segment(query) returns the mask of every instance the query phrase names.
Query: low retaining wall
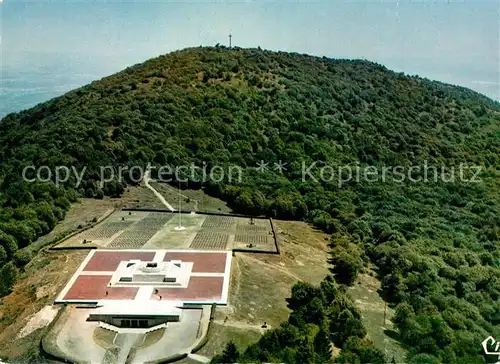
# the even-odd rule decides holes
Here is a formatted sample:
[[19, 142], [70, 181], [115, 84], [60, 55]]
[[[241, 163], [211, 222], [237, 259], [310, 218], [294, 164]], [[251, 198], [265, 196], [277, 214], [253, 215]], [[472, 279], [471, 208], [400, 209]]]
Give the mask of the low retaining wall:
[[68, 304], [72, 304], [81, 305], [76, 308], [88, 308], [92, 309], [97, 307], [98, 303], [98, 301], [94, 301], [76, 300], [56, 300], [55, 299], [54, 304], [61, 304], [65, 305]]
[[274, 225], [273, 220], [272, 218], [269, 218], [270, 223], [274, 239], [275, 246], [276, 250], [276, 252], [279, 256], [280, 253], [280, 249], [279, 248], [277, 232]]
[[272, 250], [274, 251], [265, 250], [253, 249], [236, 248], [232, 249], [232, 252], [245, 253], [266, 254], [277, 255], [281, 254], [279, 252]]
[[147, 364], [162, 364], [171, 363], [185, 359], [188, 355], [188, 353], [184, 353], [180, 354], [176, 354], [171, 356], [167, 358], [162, 359], [153, 361], [149, 361], [145, 363]]
[[216, 308], [217, 307], [216, 304], [212, 304], [210, 314], [210, 320], [213, 320], [215, 318], [215, 314]]
[[210, 329], [211, 331], [212, 321], [214, 320], [216, 308], [215, 304], [211, 306], [210, 317], [205, 335], [201, 341], [191, 350], [191, 354], [193, 354], [197, 352], [203, 348], [205, 346], [209, 339]]
[[[180, 213], [185, 214], [190, 214], [194, 212], [201, 215], [207, 215], [237, 217], [247, 218], [262, 219], [268, 219], [264, 216], [258, 216], [242, 214], [229, 213], [217, 212], [199, 211], [189, 210], [181, 210]], [[175, 213], [179, 214], [179, 210], [172, 211], [167, 209], [159, 208], [123, 208], [122, 211], [128, 211], [151, 212], [158, 212], [175, 214]]]
[[[65, 250], [92, 250], [99, 249], [99, 247], [95, 245], [91, 245], [87, 246], [75, 246], [61, 247], [55, 246], [48, 249], [52, 251]], [[63, 241], [66, 240], [65, 238]]]

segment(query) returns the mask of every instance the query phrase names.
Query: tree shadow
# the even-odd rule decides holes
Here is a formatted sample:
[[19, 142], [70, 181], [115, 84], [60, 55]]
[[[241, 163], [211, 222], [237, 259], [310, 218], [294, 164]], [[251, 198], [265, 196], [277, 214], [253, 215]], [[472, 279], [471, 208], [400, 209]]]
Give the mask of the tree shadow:
[[401, 337], [399, 333], [395, 330], [391, 329], [384, 329], [384, 334], [400, 343], [401, 343]]

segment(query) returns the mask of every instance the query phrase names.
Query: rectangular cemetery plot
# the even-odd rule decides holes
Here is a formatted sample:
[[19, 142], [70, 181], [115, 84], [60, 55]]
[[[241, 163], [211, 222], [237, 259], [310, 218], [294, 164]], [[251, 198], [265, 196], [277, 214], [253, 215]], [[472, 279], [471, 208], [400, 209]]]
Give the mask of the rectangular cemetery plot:
[[131, 226], [106, 246], [113, 248], [131, 249], [136, 248], [140, 248], [146, 244], [173, 216], [173, 214], [152, 212], [147, 215], [143, 219]]
[[161, 226], [167, 223], [174, 215], [175, 214], [169, 213], [165, 213], [153, 212], [149, 214], [149, 215], [142, 219], [141, 224], [152, 225], [159, 225]]
[[195, 249], [208, 250], [225, 250], [228, 242], [229, 235], [225, 234], [209, 232], [198, 232], [189, 247]]
[[120, 231], [125, 229], [131, 225], [131, 222], [125, 221], [121, 221], [118, 222], [103, 223], [99, 225], [80, 234], [80, 239], [97, 240], [103, 240], [108, 239]]
[[135, 248], [140, 248], [146, 244], [154, 235], [159, 229], [131, 229], [125, 231], [107, 245], [108, 247], [128, 249]]
[[236, 234], [235, 237], [235, 242], [239, 242], [244, 243], [257, 245], [256, 244], [262, 245], [263, 244], [273, 244], [273, 237], [270, 235], [252, 235]]
[[172, 214], [157, 213], [153, 212], [147, 214], [145, 217], [131, 226], [107, 245], [108, 247], [129, 249], [134, 248], [140, 248], [146, 244], [163, 226], [167, 222], [172, 218]]
[[232, 228], [234, 224], [235, 221], [233, 217], [219, 216], [215, 216], [209, 215], [205, 220], [202, 225], [202, 228], [215, 229], [221, 229], [228, 230]]
[[174, 215], [173, 214], [165, 213], [160, 213], [152, 212], [138, 223], [142, 229], [154, 229], [158, 230], [170, 220], [171, 220]]
[[259, 225], [245, 224], [238, 224], [236, 228], [237, 233], [261, 233], [269, 231], [271, 231], [270, 225], [268, 226]]

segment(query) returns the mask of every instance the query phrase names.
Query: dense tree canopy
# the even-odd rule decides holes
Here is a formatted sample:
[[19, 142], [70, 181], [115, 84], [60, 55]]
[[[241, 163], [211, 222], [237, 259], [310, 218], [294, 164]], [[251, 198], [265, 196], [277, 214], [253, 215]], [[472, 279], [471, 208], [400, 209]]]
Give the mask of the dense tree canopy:
[[[362, 263], [373, 262], [382, 282], [381, 295], [407, 316], [397, 321], [401, 339], [409, 348], [408, 362], [483, 362], [487, 360], [477, 343], [489, 335], [500, 335], [500, 169], [500, 104], [469, 90], [391, 71], [368, 61], [335, 60], [281, 52], [218, 47], [188, 49], [155, 58], [25, 111], [8, 115], [0, 121], [0, 262], [10, 283], [17, 267], [5, 264], [11, 260], [21, 267], [30, 257], [16, 252], [51, 230], [77, 196], [97, 197], [121, 195], [125, 185], [141, 179], [137, 169], [102, 185], [100, 181], [101, 166], [126, 167], [152, 165], [190, 165], [229, 168], [236, 165], [242, 168], [241, 180], [231, 179], [227, 172], [220, 180], [200, 181], [200, 169], [182, 185], [204, 190], [227, 201], [236, 211], [309, 221], [332, 235], [332, 272], [340, 283], [353, 283]], [[314, 339], [320, 318], [328, 315], [318, 300], [297, 304], [283, 334], [305, 329], [297, 338], [310, 334], [299, 355], [324, 351], [314, 347], [331, 328], [321, 326], [320, 337]], [[349, 355], [363, 356], [367, 351], [359, 342], [362, 331], [353, 313], [336, 311], [349, 328], [354, 348], [343, 360], [351, 363]], [[54, 172], [58, 166], [73, 167], [82, 176], [79, 186], [74, 173], [57, 187], [54, 183]], [[30, 166], [48, 166], [39, 173], [37, 182], [22, 181], [23, 168]], [[269, 353], [266, 358], [286, 361], [297, 354], [292, 349], [278, 354]], [[411, 172], [403, 180], [397, 166]], [[342, 342], [347, 338], [334, 336], [330, 340]], [[25, 177], [34, 178], [35, 170], [29, 170]], [[268, 168], [255, 169], [264, 160]], [[279, 342], [280, 338], [272, 336], [269, 342]]]
[[384, 364], [388, 361], [382, 351], [375, 348], [367, 337], [359, 312], [346, 292], [345, 286], [337, 284], [332, 277], [328, 275], [318, 287], [302, 282], [297, 283], [292, 289], [291, 296], [288, 300], [288, 305], [292, 312], [288, 321], [284, 323], [278, 328], [266, 332], [256, 344], [250, 346], [244, 352], [239, 353], [231, 341], [221, 354], [213, 358], [212, 363], [226, 363], [275, 362], [294, 364], [317, 363], [325, 364], [334, 362], [333, 349], [333, 344], [342, 349], [341, 355], [335, 358], [335, 363], [363, 363]]

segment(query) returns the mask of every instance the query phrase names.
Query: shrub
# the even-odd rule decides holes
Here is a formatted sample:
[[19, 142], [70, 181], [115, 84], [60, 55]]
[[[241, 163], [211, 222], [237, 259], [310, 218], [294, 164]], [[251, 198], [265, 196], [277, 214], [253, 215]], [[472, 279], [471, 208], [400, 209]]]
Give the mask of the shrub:
[[21, 268], [28, 264], [31, 260], [32, 258], [32, 254], [30, 250], [28, 249], [21, 249], [16, 252], [13, 257], [13, 260], [17, 267]]

